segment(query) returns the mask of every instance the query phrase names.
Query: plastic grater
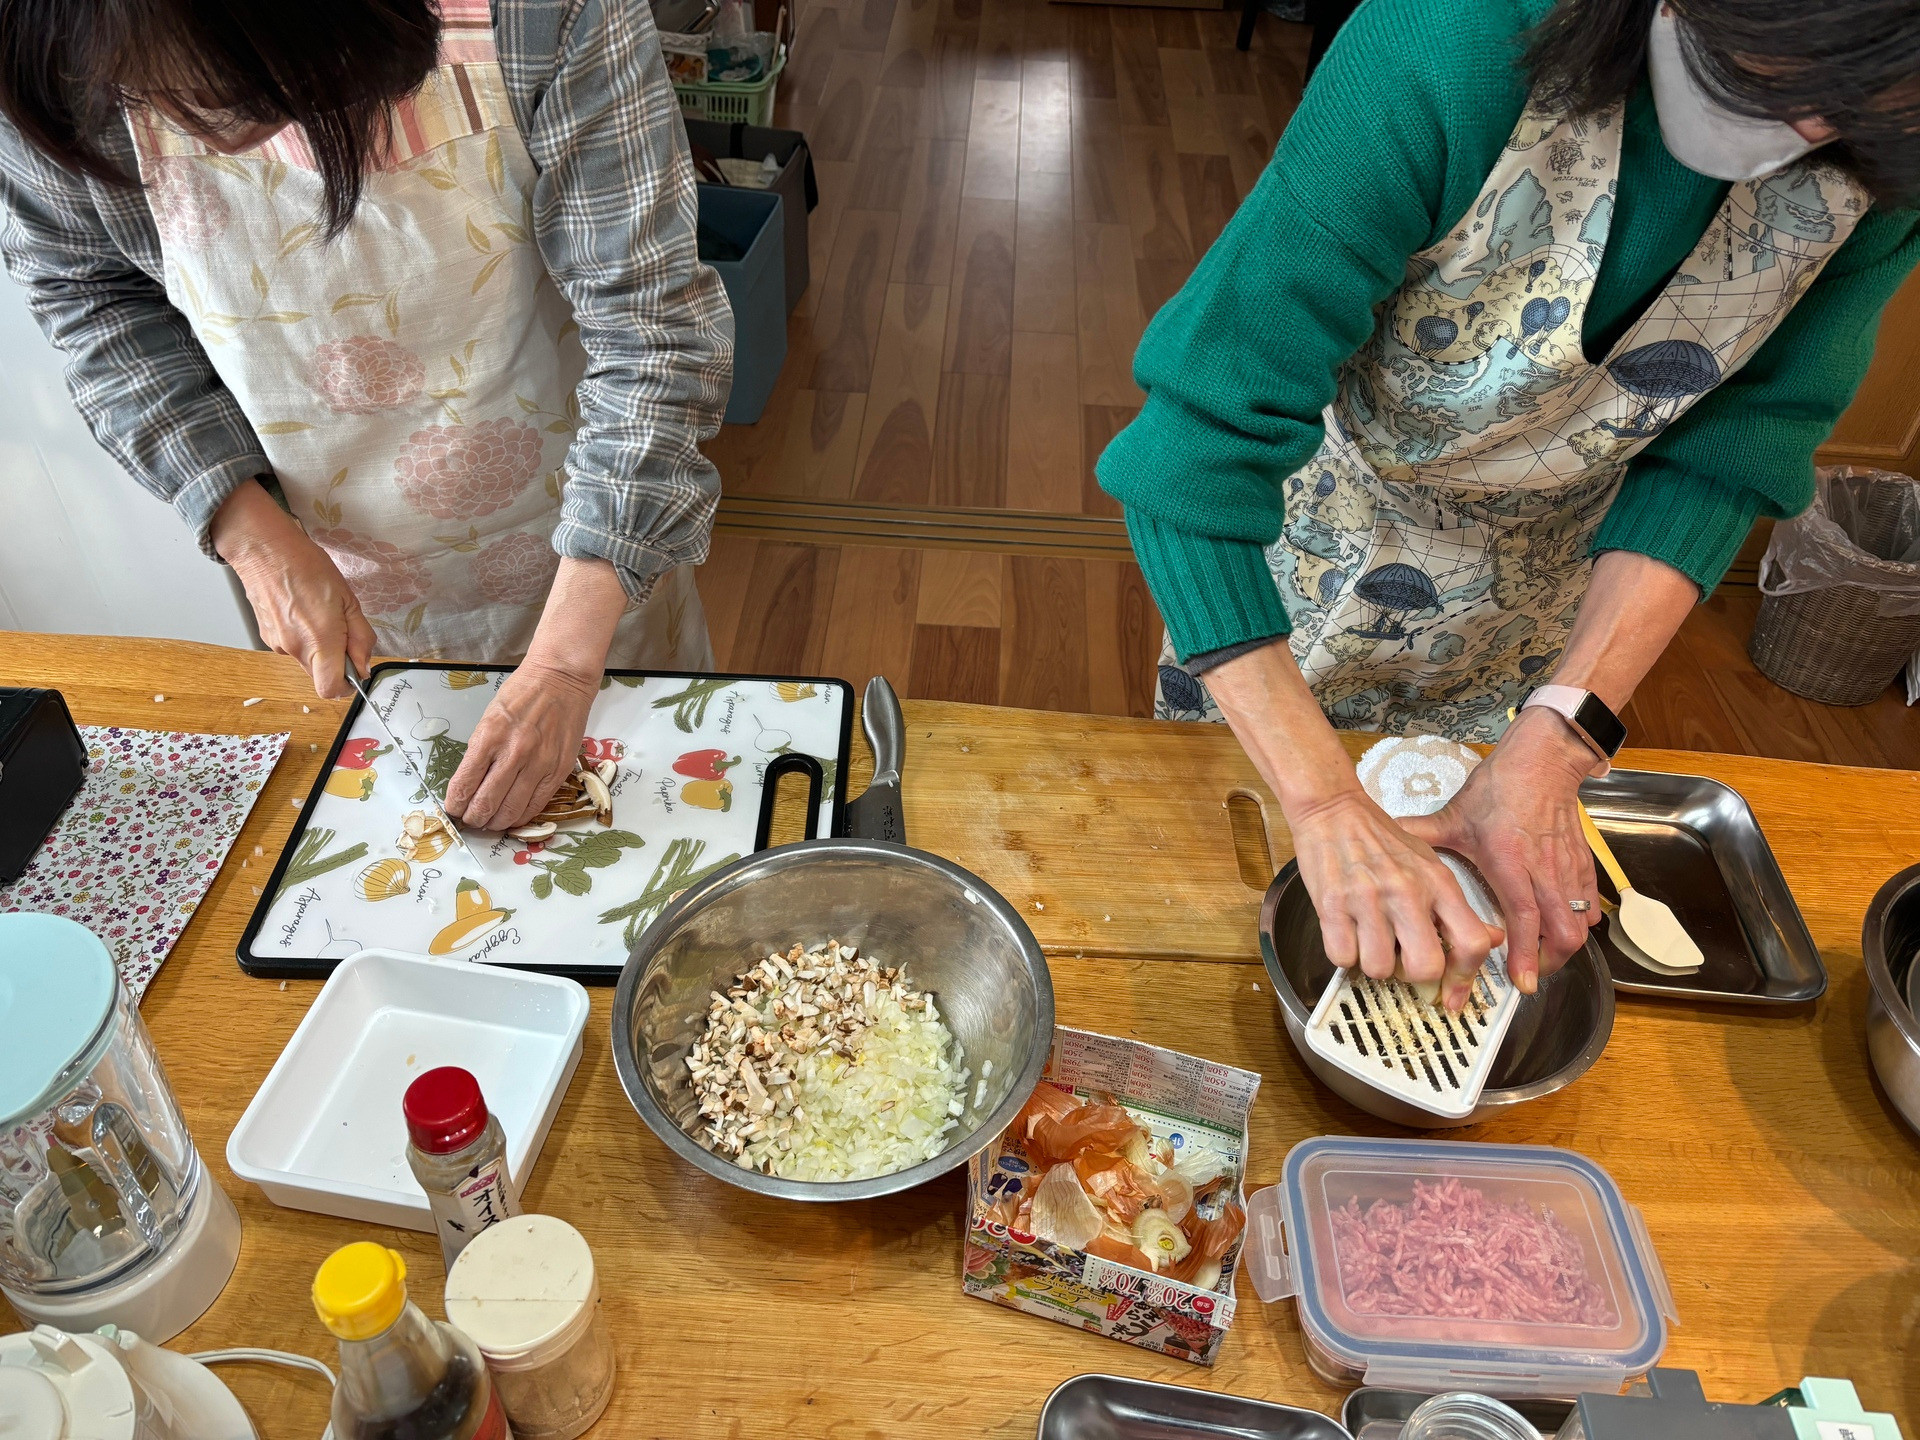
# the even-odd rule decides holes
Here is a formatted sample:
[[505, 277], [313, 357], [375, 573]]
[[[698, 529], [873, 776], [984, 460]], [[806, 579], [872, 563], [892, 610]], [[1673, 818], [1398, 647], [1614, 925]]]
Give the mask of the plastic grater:
[[[1455, 1016], [1400, 979], [1376, 980], [1353, 968], [1337, 969], [1309, 1019], [1305, 1039], [1311, 1050], [1342, 1070], [1413, 1105], [1450, 1119], [1465, 1116], [1475, 1108], [1521, 997], [1506, 975], [1506, 947], [1496, 949], [1474, 980], [1468, 1004]], [[1432, 736], [1383, 741], [1362, 755], [1358, 769], [1364, 788], [1394, 818], [1435, 812], [1458, 791], [1480, 757], [1454, 742]], [[1464, 860], [1443, 852], [1440, 857], [1456, 876], [1471, 907], [1488, 924], [1503, 924], [1482, 877]]]

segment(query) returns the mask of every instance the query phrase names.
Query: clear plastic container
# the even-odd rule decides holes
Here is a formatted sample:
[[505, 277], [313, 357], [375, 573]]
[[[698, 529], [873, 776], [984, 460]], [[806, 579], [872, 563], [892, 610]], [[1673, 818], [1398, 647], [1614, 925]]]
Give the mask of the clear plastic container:
[[1540, 1433], [1522, 1416], [1501, 1401], [1475, 1392], [1457, 1392], [1433, 1396], [1417, 1408], [1400, 1431], [1399, 1440], [1541, 1440]]
[[1243, 1267], [1263, 1301], [1295, 1298], [1311, 1367], [1331, 1384], [1391, 1386], [1428, 1393], [1475, 1388], [1501, 1395], [1571, 1397], [1586, 1391], [1612, 1391], [1658, 1362], [1676, 1314], [1667, 1282], [1641, 1218], [1603, 1169], [1578, 1154], [1552, 1147], [1322, 1136], [1296, 1146], [1287, 1156], [1281, 1183], [1250, 1197]]

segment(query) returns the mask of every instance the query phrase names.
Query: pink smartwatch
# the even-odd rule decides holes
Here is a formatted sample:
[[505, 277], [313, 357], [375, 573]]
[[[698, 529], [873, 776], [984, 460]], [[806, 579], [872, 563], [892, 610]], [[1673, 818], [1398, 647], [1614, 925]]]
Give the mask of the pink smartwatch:
[[1608, 774], [1612, 759], [1624, 743], [1627, 734], [1625, 725], [1605, 702], [1592, 692], [1575, 687], [1549, 684], [1534, 688], [1524, 699], [1519, 710], [1544, 707], [1562, 716], [1596, 757], [1598, 764], [1593, 773], [1596, 777]]

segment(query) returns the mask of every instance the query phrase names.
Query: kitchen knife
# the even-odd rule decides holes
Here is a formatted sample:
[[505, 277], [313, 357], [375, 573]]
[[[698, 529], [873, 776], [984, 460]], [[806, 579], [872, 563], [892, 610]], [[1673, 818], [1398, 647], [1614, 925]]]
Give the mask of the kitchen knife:
[[862, 725], [873, 756], [874, 774], [865, 792], [846, 807], [838, 832], [844, 837], [870, 839], [905, 845], [906, 837], [901, 800], [900, 773], [904, 758], [904, 722], [895, 690], [883, 676], [876, 675], [868, 682], [862, 705]]
[[481, 864], [480, 858], [467, 844], [458, 825], [448, 814], [439, 798], [428, 783], [424, 773], [374, 704], [367, 684], [356, 673], [350, 661], [345, 668], [345, 673], [361, 699], [365, 708], [398, 754], [426, 797], [426, 801], [454, 841], [476, 865]]

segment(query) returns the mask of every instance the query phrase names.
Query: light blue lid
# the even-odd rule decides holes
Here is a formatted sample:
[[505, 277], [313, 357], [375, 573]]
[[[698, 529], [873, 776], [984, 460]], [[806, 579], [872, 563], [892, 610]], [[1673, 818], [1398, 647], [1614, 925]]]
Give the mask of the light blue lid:
[[0, 1127], [23, 1117], [48, 1100], [47, 1089], [96, 1039], [113, 1008], [117, 983], [117, 969], [105, 946], [87, 927], [66, 918], [33, 912], [0, 913], [0, 1034], [8, 1038], [0, 1050]]

